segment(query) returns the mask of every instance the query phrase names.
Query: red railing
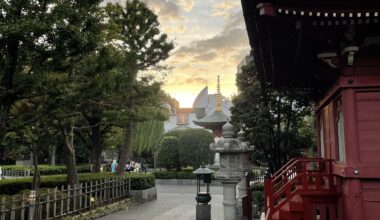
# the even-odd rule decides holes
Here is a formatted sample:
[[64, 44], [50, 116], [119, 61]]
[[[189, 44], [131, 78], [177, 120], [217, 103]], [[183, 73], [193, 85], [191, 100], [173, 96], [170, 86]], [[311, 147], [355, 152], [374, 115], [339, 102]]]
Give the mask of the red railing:
[[332, 171], [332, 160], [328, 160], [320, 158], [300, 158], [296, 159], [292, 159], [278, 171], [269, 179], [265, 180], [265, 189], [264, 187], [265, 197], [266, 219], [270, 220], [273, 214], [280, 210], [281, 207], [297, 194], [302, 193], [319, 193], [328, 192], [326, 193], [334, 192], [334, 187]]

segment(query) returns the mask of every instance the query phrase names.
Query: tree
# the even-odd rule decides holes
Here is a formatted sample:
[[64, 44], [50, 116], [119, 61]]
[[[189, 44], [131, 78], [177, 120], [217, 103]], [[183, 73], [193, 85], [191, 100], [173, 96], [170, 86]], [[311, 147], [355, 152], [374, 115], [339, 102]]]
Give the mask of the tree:
[[63, 1], [46, 0], [26, 1], [28, 0], [12, 1], [7, 1], [1, 0], [0, 5], [1, 10], [0, 17], [0, 67], [0, 90], [0, 129], [3, 135], [9, 130], [10, 110], [15, 103], [19, 100], [34, 96], [36, 87], [34, 83], [43, 75], [52, 70], [59, 71], [67, 71], [73, 63], [77, 61], [80, 56], [93, 48], [97, 41], [97, 34], [100, 29], [100, 19], [98, 11], [100, 0], [80, 1], [63, 0]]
[[[20, 128], [14, 131], [8, 132], [5, 136], [5, 144], [13, 144], [13, 148], [14, 147], [26, 146], [30, 153], [32, 157], [32, 162], [34, 170], [33, 176], [32, 187], [33, 190], [38, 190], [40, 183], [40, 174], [38, 164], [38, 157], [39, 153], [43, 148], [47, 148], [50, 141], [56, 133], [50, 126], [50, 121], [45, 118], [41, 118], [39, 121], [28, 122], [28, 126], [23, 126], [24, 123], [35, 116], [41, 114], [41, 112], [44, 112], [48, 105], [46, 105], [44, 96], [39, 98], [27, 99], [20, 100], [15, 103], [10, 112], [12, 119], [12, 126]], [[10, 138], [12, 141], [8, 142]]]
[[[118, 5], [107, 4], [106, 10], [109, 20], [110, 29], [108, 35], [114, 44], [124, 52], [125, 63], [131, 79], [130, 84], [125, 88], [128, 93], [128, 102], [126, 103], [129, 116], [128, 122], [124, 125], [125, 129], [125, 138], [120, 158], [118, 173], [123, 173], [125, 164], [128, 158], [129, 148], [132, 146], [135, 129], [135, 123], [142, 120], [138, 116], [149, 113], [152, 109], [144, 107], [138, 107], [141, 97], [138, 90], [140, 87], [137, 78], [139, 71], [145, 71], [150, 68], [156, 66], [159, 62], [168, 58], [170, 52], [173, 48], [173, 44], [167, 41], [167, 34], [161, 34], [159, 30], [159, 23], [156, 15], [148, 8], [146, 4], [137, 0], [127, 1], [125, 7]], [[142, 101], [147, 101], [143, 97]], [[148, 112], [142, 110], [148, 110]]]
[[179, 138], [179, 148], [181, 165], [186, 166], [190, 165], [195, 169], [199, 167], [202, 163], [209, 164], [213, 163], [213, 154], [209, 148], [210, 144], [214, 142], [213, 136], [210, 132], [205, 129], [187, 129], [182, 131], [181, 132]]
[[251, 142], [256, 146], [254, 155], [257, 162], [263, 162], [268, 164], [272, 174], [291, 158], [301, 155], [302, 151], [309, 147], [313, 141], [309, 135], [311, 130], [310, 123], [305, 123], [309, 115], [310, 117], [312, 105], [304, 93], [291, 89], [276, 89], [270, 86], [261, 75], [257, 73], [254, 61], [242, 68], [244, 69], [237, 77], [237, 84], [241, 93], [233, 99], [234, 106], [232, 109], [232, 119], [234, 123], [242, 126]]
[[159, 144], [157, 156], [157, 160], [158, 166], [163, 167], [164, 167], [169, 170], [170, 169], [177, 168], [175, 169], [180, 170], [181, 166], [179, 158], [179, 142], [177, 137], [173, 136], [164, 136], [161, 140]]
[[[73, 65], [80, 61], [85, 55], [95, 49], [99, 41], [99, 35], [102, 25], [99, 7], [100, 0], [91, 0], [87, 1], [77, 0], [64, 0], [60, 1], [50, 0], [38, 0], [32, 1], [20, 0], [18, 1], [0, 1], [0, 24], [0, 65], [5, 68], [0, 68], [0, 127], [1, 137], [10, 132], [14, 132], [20, 129], [26, 129], [34, 123], [38, 122], [42, 117], [49, 116], [53, 126], [58, 124], [63, 138], [67, 158], [68, 184], [74, 184], [78, 183], [75, 164], [75, 153], [73, 143], [73, 133], [74, 121], [71, 117], [77, 113], [64, 111], [57, 104], [68, 104], [62, 94], [69, 94], [68, 87], [58, 91], [53, 85], [66, 84], [67, 81], [72, 82], [76, 79], [72, 71]], [[31, 100], [37, 97], [46, 97], [49, 104], [45, 111], [35, 115], [22, 123], [14, 126], [13, 120], [10, 114], [12, 107], [20, 100]], [[43, 82], [49, 82], [46, 86]]]
[[164, 122], [162, 121], [154, 120], [150, 120], [148, 121], [140, 122], [136, 124], [135, 133], [134, 133], [132, 149], [131, 150], [135, 155], [140, 156], [144, 152], [149, 153], [153, 153], [157, 148], [158, 143], [161, 137], [164, 132]]

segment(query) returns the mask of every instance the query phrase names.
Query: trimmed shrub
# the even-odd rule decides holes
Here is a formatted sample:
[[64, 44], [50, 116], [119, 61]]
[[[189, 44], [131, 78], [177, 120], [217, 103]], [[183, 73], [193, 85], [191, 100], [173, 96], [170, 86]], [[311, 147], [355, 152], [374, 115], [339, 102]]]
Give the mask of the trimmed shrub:
[[158, 164], [160, 167], [164, 167], [168, 169], [176, 168], [178, 171], [182, 165], [182, 167], [192, 166], [196, 170], [202, 163], [209, 164], [213, 163], [213, 154], [209, 147], [210, 143], [214, 143], [214, 139], [212, 133], [205, 129], [196, 129], [188, 128], [190, 129], [172, 131], [165, 133], [161, 139], [159, 148], [158, 153]]
[[179, 151], [179, 147], [178, 138], [174, 136], [164, 136], [161, 140], [159, 146], [158, 154], [157, 159], [158, 164], [160, 167], [164, 167], [167, 169], [171, 169], [175, 168], [180, 171]]
[[[11, 179], [0, 180], [0, 194], [12, 195], [22, 190], [30, 189], [32, 184], [32, 178], [31, 177], [27, 178]], [[155, 178], [153, 174], [128, 173], [121, 177], [131, 178], [131, 190], [138, 190], [147, 189], [155, 186]], [[48, 176], [42, 176], [41, 181], [40, 188], [50, 188], [61, 187], [62, 185], [66, 185], [66, 175], [52, 175]], [[90, 182], [110, 178], [115, 178], [120, 177], [113, 173], [83, 173], [79, 175], [79, 182]]]
[[191, 166], [195, 169], [199, 168], [202, 163], [209, 164], [213, 163], [213, 154], [209, 147], [211, 143], [214, 143], [214, 139], [211, 133], [205, 129], [187, 129], [182, 131], [179, 137], [180, 156], [181, 166]]

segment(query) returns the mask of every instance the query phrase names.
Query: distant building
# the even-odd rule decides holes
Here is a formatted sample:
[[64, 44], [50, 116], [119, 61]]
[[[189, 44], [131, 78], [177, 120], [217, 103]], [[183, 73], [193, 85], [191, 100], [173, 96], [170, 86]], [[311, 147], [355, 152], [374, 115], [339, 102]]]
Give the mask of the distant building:
[[[166, 104], [170, 112], [169, 120], [165, 122], [165, 132], [172, 130], [184, 129], [189, 128], [203, 128], [197, 125], [192, 122], [207, 116], [215, 111], [217, 106], [217, 94], [208, 94], [208, 86], [205, 86], [200, 92], [195, 99], [193, 103], [193, 108], [179, 108], [179, 106], [173, 107], [173, 104]], [[225, 97], [222, 96], [221, 107], [222, 105], [222, 112], [229, 117], [231, 116], [230, 108], [232, 107], [232, 102]]]

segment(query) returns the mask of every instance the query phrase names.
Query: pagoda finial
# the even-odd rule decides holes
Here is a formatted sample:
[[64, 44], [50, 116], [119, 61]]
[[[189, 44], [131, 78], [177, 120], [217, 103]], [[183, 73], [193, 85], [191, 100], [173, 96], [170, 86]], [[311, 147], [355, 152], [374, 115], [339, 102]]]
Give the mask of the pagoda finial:
[[218, 74], [217, 83], [217, 95], [216, 99], [217, 97], [216, 104], [216, 112], [221, 112], [222, 110], [222, 98], [220, 86], [220, 77]]

